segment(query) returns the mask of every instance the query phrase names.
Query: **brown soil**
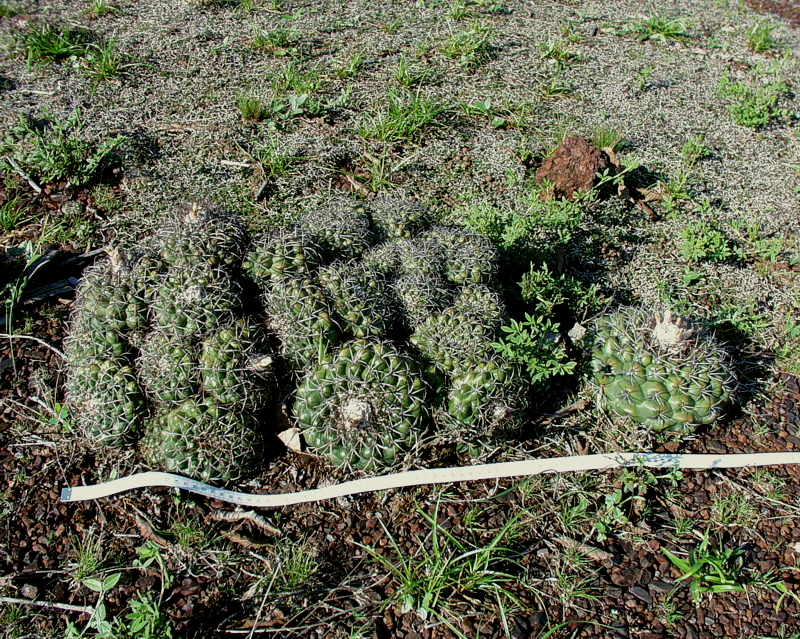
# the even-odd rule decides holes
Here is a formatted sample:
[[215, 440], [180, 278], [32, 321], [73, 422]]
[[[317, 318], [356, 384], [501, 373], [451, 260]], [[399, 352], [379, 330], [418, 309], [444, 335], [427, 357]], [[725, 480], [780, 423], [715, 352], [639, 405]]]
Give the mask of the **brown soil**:
[[755, 10], [765, 14], [770, 14], [779, 16], [795, 27], [800, 27], [800, 5], [794, 0], [747, 0], [747, 4]]

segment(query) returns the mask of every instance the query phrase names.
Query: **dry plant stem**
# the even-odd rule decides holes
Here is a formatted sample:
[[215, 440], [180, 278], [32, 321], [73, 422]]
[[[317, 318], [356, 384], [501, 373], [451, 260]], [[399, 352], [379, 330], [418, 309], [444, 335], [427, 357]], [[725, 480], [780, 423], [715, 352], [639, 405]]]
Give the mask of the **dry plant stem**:
[[42, 345], [56, 354], [63, 359], [67, 359], [66, 358], [63, 352], [49, 344], [43, 340], [34, 336], [10, 334], [6, 333], [0, 333], [0, 339], [8, 339], [10, 341], [14, 339], [26, 339], [34, 341]]
[[541, 424], [548, 424], [552, 422], [563, 418], [575, 413], [583, 410], [590, 405], [590, 401], [585, 399], [581, 399], [568, 406], [561, 409], [553, 413], [545, 415], [542, 421], [538, 422]]
[[7, 161], [12, 168], [25, 180], [37, 194], [42, 194], [42, 189], [29, 175], [25, 173], [13, 159], [8, 156], [3, 156], [3, 159]]
[[56, 602], [41, 601], [37, 601], [18, 598], [4, 597], [0, 597], [0, 603], [7, 604], [36, 606], [51, 609], [56, 609], [71, 612], [85, 613], [90, 615], [94, 613], [94, 608], [90, 606], [81, 606]]
[[264, 517], [253, 511], [227, 511], [219, 509], [215, 509], [210, 515], [213, 519], [220, 521], [226, 521], [230, 522], [244, 519], [250, 522], [269, 533], [275, 535], [280, 535], [281, 531], [277, 528], [271, 525]]

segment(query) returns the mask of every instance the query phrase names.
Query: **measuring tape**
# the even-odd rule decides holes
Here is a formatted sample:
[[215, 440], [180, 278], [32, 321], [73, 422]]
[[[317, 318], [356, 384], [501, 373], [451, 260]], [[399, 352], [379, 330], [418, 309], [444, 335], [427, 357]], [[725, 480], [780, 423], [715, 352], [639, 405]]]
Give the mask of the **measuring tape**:
[[471, 466], [434, 469], [423, 469], [349, 481], [334, 485], [291, 493], [259, 495], [226, 490], [177, 475], [160, 472], [145, 472], [95, 485], [62, 488], [61, 501], [68, 502], [100, 499], [131, 490], [152, 487], [166, 487], [177, 488], [222, 501], [257, 508], [273, 508], [338, 498], [362, 493], [416, 486], [536, 475], [540, 474], [604, 470], [627, 466], [641, 466], [651, 468], [673, 468], [697, 470], [796, 464], [800, 463], [800, 453], [765, 453], [724, 455], [641, 453], [618, 453], [538, 459]]

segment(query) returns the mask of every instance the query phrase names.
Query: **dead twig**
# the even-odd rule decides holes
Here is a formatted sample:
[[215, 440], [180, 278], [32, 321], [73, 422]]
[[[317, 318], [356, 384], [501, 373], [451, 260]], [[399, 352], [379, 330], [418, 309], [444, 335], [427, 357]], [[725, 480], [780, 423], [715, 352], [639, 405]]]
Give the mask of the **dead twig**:
[[43, 340], [35, 336], [11, 334], [5, 333], [0, 333], [0, 339], [7, 339], [10, 341], [13, 339], [25, 339], [35, 341], [53, 352], [63, 359], [66, 359], [64, 353], [55, 347], [52, 346]]
[[4, 155], [2, 159], [6, 160], [9, 164], [19, 176], [26, 180], [33, 190], [38, 194], [42, 194], [42, 188], [26, 173], [19, 166], [11, 157]]
[[267, 546], [270, 544], [255, 542], [241, 535], [234, 531], [223, 531], [222, 535], [232, 542], [242, 546], [247, 549], [262, 548]]
[[0, 603], [19, 605], [28, 605], [41, 607], [51, 609], [56, 609], [71, 612], [85, 613], [90, 615], [94, 614], [95, 609], [91, 606], [81, 606], [56, 602], [40, 601], [8, 597], [0, 597]]
[[581, 399], [568, 406], [565, 407], [553, 413], [545, 415], [539, 424], [548, 424], [583, 410], [590, 405], [590, 401], [586, 399]]
[[219, 509], [214, 509], [209, 516], [218, 521], [226, 521], [231, 522], [245, 520], [273, 535], [280, 535], [281, 531], [272, 525], [261, 515], [253, 511], [227, 511]]

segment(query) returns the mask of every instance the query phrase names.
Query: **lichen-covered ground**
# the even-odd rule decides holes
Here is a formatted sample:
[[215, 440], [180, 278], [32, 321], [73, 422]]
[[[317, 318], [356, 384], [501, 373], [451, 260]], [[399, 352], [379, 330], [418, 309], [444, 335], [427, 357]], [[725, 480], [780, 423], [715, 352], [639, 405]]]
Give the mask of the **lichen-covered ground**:
[[[787, 17], [758, 14], [759, 2], [522, 2], [491, 0], [392, 2], [293, 2], [281, 0], [82, 1], [0, 1], [0, 156], [0, 217], [5, 255], [0, 269], [6, 311], [2, 334], [21, 336], [0, 342], [0, 626], [7, 637], [237, 637], [800, 637], [800, 478], [796, 467], [661, 474], [641, 469], [407, 489], [262, 512], [263, 519], [224, 520], [218, 511], [230, 506], [164, 490], [148, 490], [96, 502], [59, 504], [59, 488], [144, 470], [136, 454], [94, 455], [75, 439], [70, 408], [63, 408], [63, 367], [58, 354], [69, 311], [69, 295], [32, 307], [13, 303], [27, 285], [18, 278], [21, 261], [52, 246], [72, 252], [144, 239], [188, 201], [209, 202], [239, 213], [255, 232], [289, 224], [303, 212], [344, 194], [364, 201], [385, 194], [421, 201], [443, 222], [465, 224], [498, 238], [520, 216], [540, 215], [543, 229], [555, 219], [533, 188], [534, 171], [564, 136], [573, 133], [614, 149], [628, 183], [647, 196], [653, 216], [614, 196], [586, 202], [568, 221], [570, 237], [549, 247], [556, 229], [542, 232], [541, 261], [609, 302], [668, 305], [707, 324], [732, 356], [741, 385], [736, 406], [725, 419], [688, 437], [663, 437], [602, 413], [579, 377], [540, 387], [525, 440], [507, 450], [487, 451], [481, 461], [640, 450], [723, 453], [800, 450], [800, 136], [800, 35], [791, 3], [762, 3]], [[238, 489], [253, 492], [298, 491], [351, 477], [307, 454], [287, 452]], [[27, 35], [45, 25], [82, 34], [84, 45], [56, 62], [39, 61]], [[79, 159], [72, 179], [48, 168], [69, 161], [41, 151], [61, 122]], [[587, 324], [602, 308], [578, 296], [571, 319]], [[666, 553], [685, 559], [706, 559], [695, 581]], [[88, 615], [72, 608], [103, 603], [109, 630]], [[105, 143], [112, 147], [96, 172], [80, 176]], [[711, 590], [693, 595], [692, 582]]]

